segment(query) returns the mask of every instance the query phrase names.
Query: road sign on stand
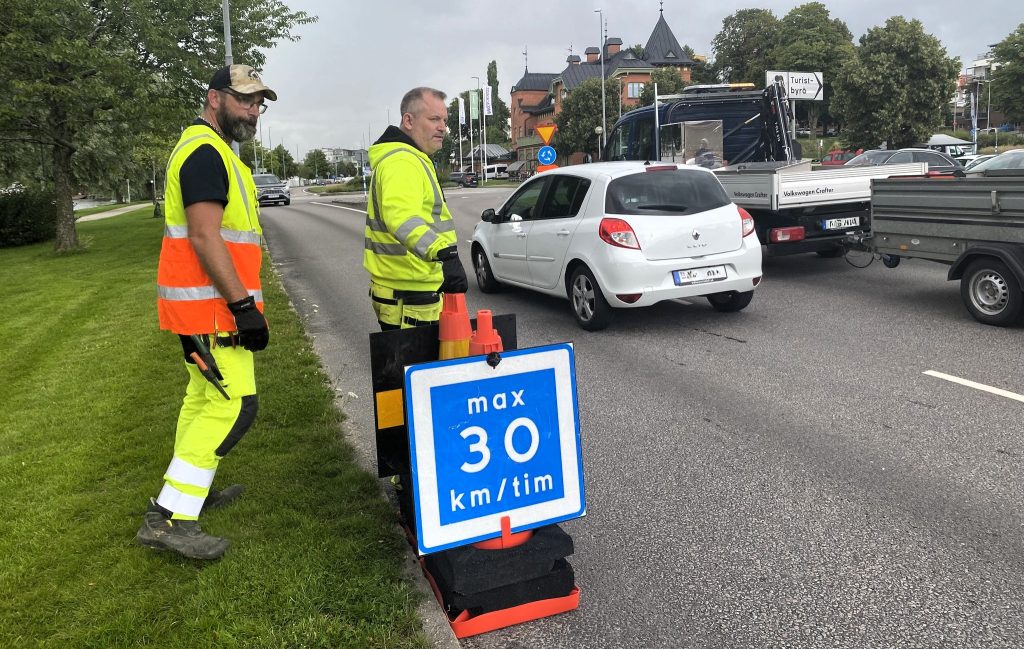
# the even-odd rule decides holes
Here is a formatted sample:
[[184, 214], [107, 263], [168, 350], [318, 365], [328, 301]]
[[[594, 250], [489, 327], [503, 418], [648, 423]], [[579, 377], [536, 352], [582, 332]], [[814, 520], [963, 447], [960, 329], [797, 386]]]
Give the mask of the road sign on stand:
[[545, 125], [543, 126], [536, 126], [535, 131], [545, 145], [549, 145], [556, 129], [556, 125]]
[[822, 72], [766, 71], [766, 85], [772, 83], [779, 77], [786, 91], [788, 100], [810, 100], [823, 101], [823, 81]]
[[555, 149], [550, 146], [543, 146], [538, 150], [537, 157], [538, 162], [542, 165], [553, 165], [557, 156]]
[[406, 414], [410, 441], [410, 455], [418, 550], [422, 555], [501, 536], [501, 519], [508, 516], [512, 533], [535, 528], [585, 515], [585, 504], [572, 343], [566, 343], [501, 353], [501, 362], [493, 369], [483, 357], [460, 358], [406, 367], [405, 374]]

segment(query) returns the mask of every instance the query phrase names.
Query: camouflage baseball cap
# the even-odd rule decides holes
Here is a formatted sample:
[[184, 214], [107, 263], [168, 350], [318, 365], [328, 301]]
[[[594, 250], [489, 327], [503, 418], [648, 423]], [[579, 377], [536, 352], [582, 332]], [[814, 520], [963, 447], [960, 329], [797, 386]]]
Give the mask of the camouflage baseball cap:
[[263, 83], [259, 75], [251, 66], [240, 64], [221, 67], [212, 77], [208, 89], [219, 90], [230, 89], [239, 94], [251, 94], [262, 92], [266, 98], [272, 101], [277, 101], [277, 94]]

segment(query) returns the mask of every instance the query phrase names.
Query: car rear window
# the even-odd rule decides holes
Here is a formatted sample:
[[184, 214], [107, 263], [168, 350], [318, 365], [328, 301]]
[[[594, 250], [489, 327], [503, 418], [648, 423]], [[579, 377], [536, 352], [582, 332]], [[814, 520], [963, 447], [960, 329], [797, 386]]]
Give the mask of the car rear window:
[[728, 205], [731, 201], [718, 180], [712, 174], [682, 169], [643, 172], [617, 178], [609, 183], [606, 195], [606, 209], [608, 213], [628, 215], [659, 214], [689, 215]]

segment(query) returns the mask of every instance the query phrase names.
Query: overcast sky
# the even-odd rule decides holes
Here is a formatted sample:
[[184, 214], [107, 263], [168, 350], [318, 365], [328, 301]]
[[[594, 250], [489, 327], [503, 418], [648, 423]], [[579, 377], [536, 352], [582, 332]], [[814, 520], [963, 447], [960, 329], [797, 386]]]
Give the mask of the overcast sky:
[[[311, 147], [364, 148], [379, 136], [389, 121], [398, 122], [398, 105], [405, 90], [427, 84], [452, 95], [477, 86], [475, 75], [484, 83], [488, 61], [497, 61], [501, 98], [508, 104], [510, 89], [524, 74], [524, 48], [528, 50], [529, 71], [556, 73], [563, 69], [570, 49], [581, 56], [587, 47], [600, 45], [599, 16], [592, 10], [602, 8], [609, 37], [620, 37], [625, 45], [645, 44], [658, 18], [658, 0], [522, 0], [516, 3], [485, 0], [283, 0], [291, 8], [319, 16], [319, 22], [298, 28], [299, 42], [284, 42], [269, 52], [262, 78], [280, 97], [262, 118], [262, 140], [303, 157]], [[871, 27], [882, 25], [893, 14], [920, 20], [927, 32], [939, 38], [949, 54], [961, 58], [961, 69], [1024, 22], [1024, 4], [1019, 0], [825, 0], [832, 17], [844, 20], [857, 40]], [[802, 3], [794, 0], [759, 0], [758, 4], [728, 0], [709, 2], [665, 0], [665, 18], [680, 43], [710, 57], [710, 41], [721, 29], [723, 18], [743, 8], [769, 8], [778, 18]]]

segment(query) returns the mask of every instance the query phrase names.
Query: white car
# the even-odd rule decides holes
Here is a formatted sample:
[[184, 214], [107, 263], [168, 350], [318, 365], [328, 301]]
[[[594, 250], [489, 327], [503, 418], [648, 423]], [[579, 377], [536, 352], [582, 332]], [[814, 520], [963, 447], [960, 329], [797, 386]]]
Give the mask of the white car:
[[568, 298], [580, 327], [596, 331], [608, 326], [614, 308], [637, 308], [669, 299], [703, 297], [718, 311], [739, 311], [748, 305], [762, 276], [762, 253], [751, 216], [732, 202], [711, 170], [687, 165], [634, 162], [607, 162], [560, 168], [540, 173], [524, 183], [498, 210], [486, 209], [474, 231], [471, 255], [478, 284], [483, 293], [495, 292], [503, 283]]

